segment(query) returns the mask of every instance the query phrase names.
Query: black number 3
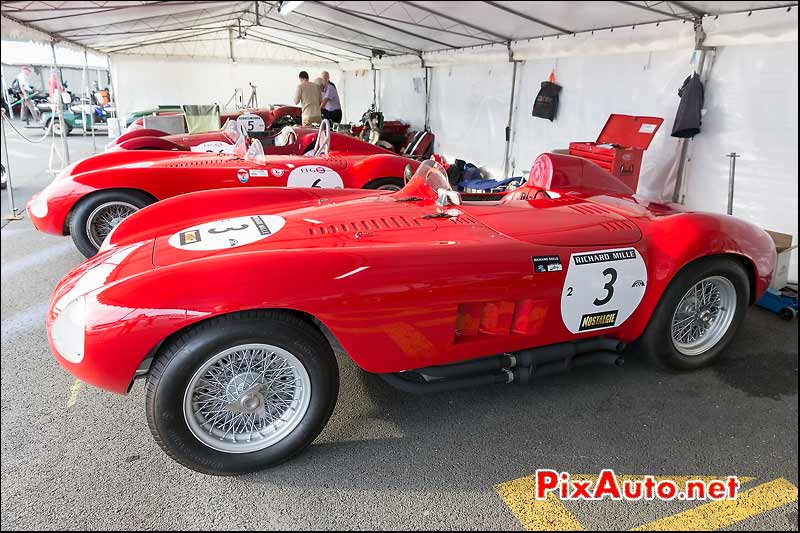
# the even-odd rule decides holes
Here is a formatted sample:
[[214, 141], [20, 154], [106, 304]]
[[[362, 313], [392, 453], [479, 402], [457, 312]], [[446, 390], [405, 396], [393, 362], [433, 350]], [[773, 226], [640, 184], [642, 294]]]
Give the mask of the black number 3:
[[594, 301], [594, 306], [601, 306], [609, 302], [613, 298], [614, 292], [614, 288], [613, 286], [616, 281], [618, 276], [617, 271], [613, 268], [608, 268], [603, 271], [603, 276], [609, 276], [612, 278], [604, 285], [604, 289], [608, 292], [602, 300], [596, 299]]
[[230, 231], [234, 231], [243, 230], [247, 228], [249, 224], [242, 224], [241, 226], [235, 227], [229, 227], [224, 229], [212, 228], [208, 230], [209, 235], [210, 234], [217, 234], [224, 233]]

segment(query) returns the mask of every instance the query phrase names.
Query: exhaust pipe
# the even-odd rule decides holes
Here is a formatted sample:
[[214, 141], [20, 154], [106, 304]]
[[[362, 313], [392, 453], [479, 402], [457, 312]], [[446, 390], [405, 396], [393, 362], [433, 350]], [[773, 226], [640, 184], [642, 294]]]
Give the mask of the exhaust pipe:
[[[444, 392], [469, 387], [493, 384], [504, 384], [516, 381], [525, 383], [536, 377], [556, 374], [568, 371], [575, 367], [593, 364], [604, 364], [621, 367], [624, 363], [624, 358], [621, 354], [626, 347], [625, 343], [617, 340], [604, 338], [594, 338], [582, 341], [558, 344], [449, 365], [429, 367], [403, 373], [389, 374], [378, 374], [382, 379], [399, 390], [414, 394]], [[406, 375], [417, 379], [407, 379]]]

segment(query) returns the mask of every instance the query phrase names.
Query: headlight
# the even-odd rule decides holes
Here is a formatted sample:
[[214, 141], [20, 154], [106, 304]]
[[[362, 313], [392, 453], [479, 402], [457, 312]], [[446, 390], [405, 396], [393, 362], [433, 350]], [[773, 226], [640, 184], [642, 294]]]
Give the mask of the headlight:
[[81, 362], [84, 356], [85, 330], [85, 317], [86, 305], [84, 296], [79, 296], [65, 307], [56, 318], [51, 329], [51, 333], [54, 345], [59, 354], [66, 360], [76, 364]]
[[31, 214], [39, 218], [43, 218], [47, 216], [48, 210], [47, 198], [46, 189], [40, 192], [39, 194], [31, 204], [30, 209]]

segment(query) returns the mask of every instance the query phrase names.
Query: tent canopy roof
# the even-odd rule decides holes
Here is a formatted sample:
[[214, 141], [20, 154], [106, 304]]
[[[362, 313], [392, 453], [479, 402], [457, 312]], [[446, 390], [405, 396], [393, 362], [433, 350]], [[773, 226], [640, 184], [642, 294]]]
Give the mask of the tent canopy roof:
[[280, 1], [204, 2], [182, 1], [59, 1], [2, 1], [3, 38], [14, 40], [55, 40], [107, 53], [316, 62], [342, 62], [368, 60], [375, 55], [396, 56], [465, 48], [663, 22], [686, 20], [757, 10], [794, 7], [796, 2], [762, 1], [663, 1], [569, 2], [469, 1], [456, 4], [444, 1], [306, 1], [286, 16], [278, 13]]

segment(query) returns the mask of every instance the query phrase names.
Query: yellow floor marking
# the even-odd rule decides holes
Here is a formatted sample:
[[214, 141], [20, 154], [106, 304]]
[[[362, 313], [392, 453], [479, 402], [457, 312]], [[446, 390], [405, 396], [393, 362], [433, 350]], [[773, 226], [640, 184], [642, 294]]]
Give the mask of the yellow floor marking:
[[535, 480], [534, 476], [528, 476], [497, 485], [496, 490], [505, 503], [526, 530], [584, 530], [583, 526], [553, 493], [549, 493], [547, 501], [534, 500]]
[[77, 397], [82, 385], [82, 382], [76, 379], [71, 388], [70, 396], [67, 403], [67, 408], [70, 408], [75, 405], [76, 401], [77, 401]]
[[659, 530], [682, 531], [715, 530], [735, 524], [749, 518], [793, 502], [798, 499], [798, 488], [787, 480], [780, 478], [739, 493], [735, 500], [724, 500], [710, 502], [666, 518], [661, 519], [635, 528], [637, 530]]

